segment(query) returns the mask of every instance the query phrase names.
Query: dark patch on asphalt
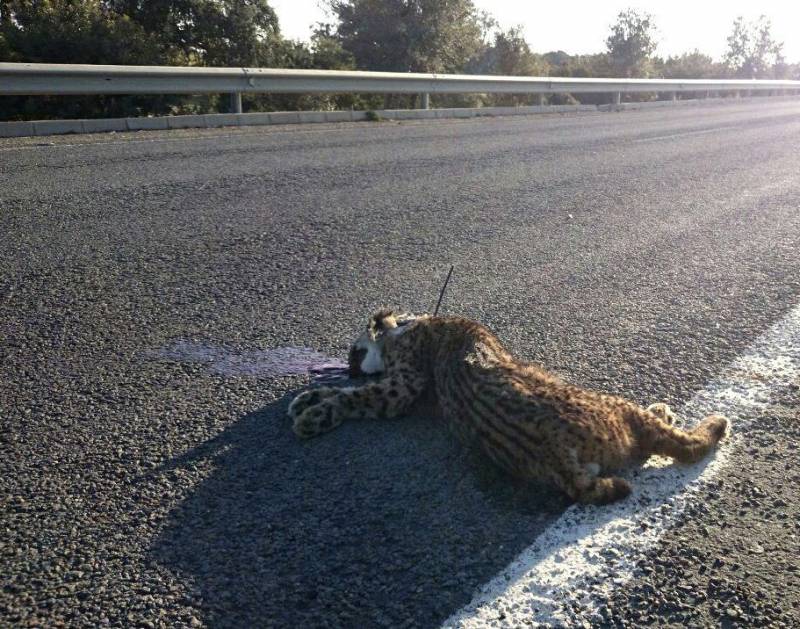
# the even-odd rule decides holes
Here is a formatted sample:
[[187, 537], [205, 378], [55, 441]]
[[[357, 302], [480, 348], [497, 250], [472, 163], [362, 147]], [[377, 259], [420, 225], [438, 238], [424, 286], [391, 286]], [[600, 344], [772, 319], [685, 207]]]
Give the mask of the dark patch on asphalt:
[[796, 627], [800, 622], [800, 505], [797, 492], [800, 481], [800, 398], [795, 389], [757, 419], [757, 425], [738, 437], [729, 464], [688, 509], [675, 529], [667, 533], [637, 568], [637, 576], [631, 585], [616, 590], [602, 613], [609, 626], [647, 626]]
[[186, 340], [179, 340], [155, 352], [149, 353], [150, 358], [204, 364], [212, 372], [228, 377], [245, 376], [264, 378], [271, 378], [294, 375], [313, 374], [319, 379], [330, 381], [337, 381], [346, 377], [346, 362], [330, 357], [310, 348], [304, 347], [282, 347], [259, 350], [247, 349], [237, 349]]

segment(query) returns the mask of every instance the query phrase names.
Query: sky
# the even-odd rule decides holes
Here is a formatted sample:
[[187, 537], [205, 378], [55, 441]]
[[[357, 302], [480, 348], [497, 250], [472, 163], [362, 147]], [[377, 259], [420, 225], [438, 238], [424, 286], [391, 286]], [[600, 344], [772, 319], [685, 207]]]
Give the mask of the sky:
[[[784, 55], [789, 62], [800, 62], [800, 0], [726, 0], [719, 1], [697, 0], [637, 1], [597, 0], [577, 0], [536, 2], [532, 0], [473, 0], [479, 8], [492, 14], [503, 28], [521, 25], [532, 50], [540, 53], [560, 49], [572, 54], [603, 52], [610, 27], [619, 12], [629, 7], [646, 11], [654, 15], [658, 30], [658, 54], [667, 56], [697, 49], [719, 60], [724, 55], [734, 19], [740, 15], [752, 21], [763, 13], [772, 20], [774, 38], [784, 42]], [[321, 0], [270, 0], [271, 6], [276, 10], [284, 36], [294, 39], [308, 40], [311, 26], [327, 18]]]

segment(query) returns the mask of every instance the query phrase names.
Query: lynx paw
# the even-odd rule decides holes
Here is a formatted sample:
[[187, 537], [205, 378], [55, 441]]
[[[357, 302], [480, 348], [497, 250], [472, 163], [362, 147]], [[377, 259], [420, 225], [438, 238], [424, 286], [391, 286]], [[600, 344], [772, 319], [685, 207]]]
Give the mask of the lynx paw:
[[331, 430], [340, 424], [341, 420], [330, 402], [323, 402], [310, 406], [294, 417], [293, 422], [293, 430], [297, 436], [303, 439], [308, 439]]
[[663, 403], [655, 403], [648, 406], [646, 410], [656, 415], [663, 421], [671, 425], [675, 425], [677, 416], [675, 414], [667, 404]]
[[296, 419], [308, 409], [319, 404], [323, 401], [335, 395], [336, 389], [329, 387], [319, 387], [307, 390], [297, 396], [290, 404], [288, 410], [288, 414], [291, 418]]
[[710, 437], [713, 443], [717, 443], [729, 434], [730, 425], [728, 419], [721, 415], [711, 415], [704, 418], [697, 428], [699, 430], [705, 431]]

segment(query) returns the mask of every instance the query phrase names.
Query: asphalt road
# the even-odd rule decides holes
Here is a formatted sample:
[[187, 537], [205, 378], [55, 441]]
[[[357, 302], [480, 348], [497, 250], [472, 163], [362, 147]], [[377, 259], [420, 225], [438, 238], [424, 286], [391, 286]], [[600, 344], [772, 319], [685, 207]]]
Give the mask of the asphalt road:
[[[457, 267], [442, 310], [482, 320], [516, 352], [584, 385], [619, 393], [643, 403], [665, 400], [678, 408], [800, 299], [800, 101], [782, 100], [605, 114], [57, 137], [0, 141], [0, 575], [0, 625], [433, 627], [445, 620], [532, 541], [569, 503], [556, 492], [513, 483], [457, 444], [425, 404], [403, 421], [353, 423], [304, 444], [292, 435], [285, 407], [310, 377], [236, 375], [162, 352], [182, 340], [242, 357], [261, 350], [306, 346], [340, 359], [370, 312], [382, 304], [429, 312], [449, 263]], [[798, 518], [797, 399], [791, 397], [753, 429], [760, 442], [737, 451], [741, 487], [732, 481], [667, 540], [658, 557], [676, 557], [617, 594], [607, 623], [740, 623], [751, 614], [768, 624], [800, 622], [800, 573], [787, 569]], [[748, 593], [769, 603], [749, 612], [742, 589], [751, 579], [735, 569], [721, 577], [728, 586], [702, 586], [716, 560], [738, 552], [729, 530], [740, 536], [768, 498], [791, 524], [775, 524], [786, 543], [762, 560], [763, 583]], [[781, 463], [779, 495], [746, 493], [748, 471], [768, 483], [776, 456]], [[707, 605], [685, 618], [679, 585], [705, 587]], [[652, 588], [664, 590], [663, 605], [652, 601]]]

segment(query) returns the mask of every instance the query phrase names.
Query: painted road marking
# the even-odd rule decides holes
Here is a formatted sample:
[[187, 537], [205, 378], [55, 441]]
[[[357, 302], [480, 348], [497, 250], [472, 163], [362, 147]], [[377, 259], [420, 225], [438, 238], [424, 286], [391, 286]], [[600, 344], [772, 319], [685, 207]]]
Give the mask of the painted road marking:
[[[675, 466], [665, 459], [654, 457], [641, 470], [633, 470], [628, 476], [635, 490], [629, 499], [608, 507], [572, 506], [504, 570], [476, 594], [472, 602], [449, 618], [443, 626], [460, 628], [553, 625], [581, 625], [601, 622], [599, 611], [611, 591], [632, 579], [637, 558], [654, 545], [692, 500], [697, 491], [722, 472], [732, 449], [729, 441], [719, 449], [716, 455], [694, 466]], [[717, 379], [695, 395], [683, 411], [694, 422], [713, 412], [725, 413], [731, 420], [735, 440], [737, 430], [746, 427], [789, 386], [797, 383], [800, 376], [800, 306], [797, 306], [762, 336]]]
[[737, 129], [741, 129], [741, 126], [733, 125], [729, 125], [714, 128], [694, 131], [690, 131], [664, 135], [641, 138], [633, 140], [634, 143], [640, 143], [673, 139], [687, 137], [691, 136], [708, 134], [717, 132]]

